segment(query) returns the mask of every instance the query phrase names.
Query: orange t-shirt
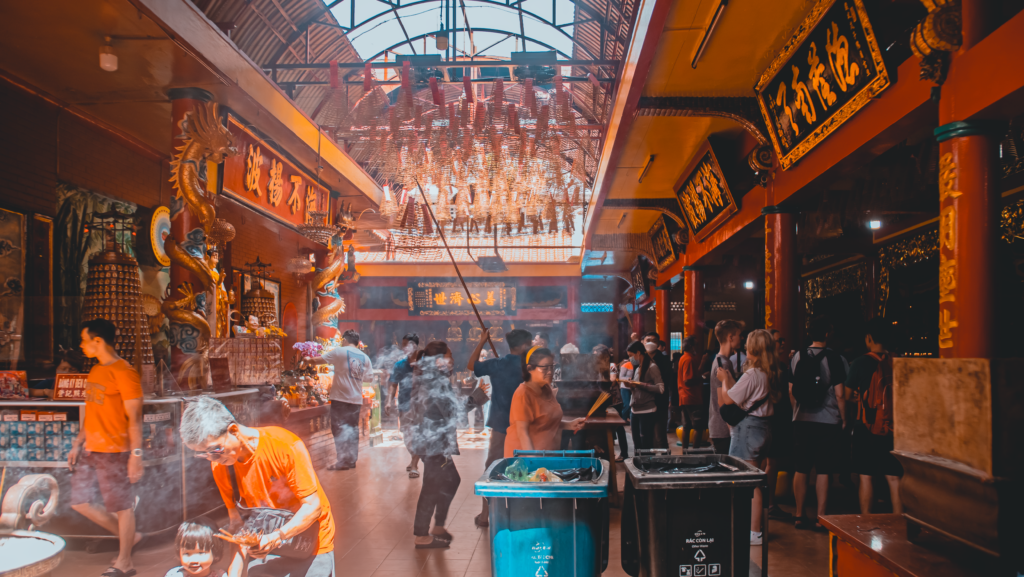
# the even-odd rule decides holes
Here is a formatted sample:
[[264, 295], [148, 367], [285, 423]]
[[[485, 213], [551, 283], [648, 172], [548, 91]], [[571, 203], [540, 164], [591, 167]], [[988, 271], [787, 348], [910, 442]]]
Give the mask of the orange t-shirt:
[[[335, 526], [329, 502], [316, 475], [308, 451], [299, 437], [283, 428], [271, 426], [259, 428], [259, 440], [255, 454], [246, 462], [233, 465], [240, 495], [247, 507], [264, 507], [289, 510], [295, 513], [301, 507], [301, 499], [314, 493], [318, 494], [321, 506], [318, 555], [332, 551], [334, 546]], [[211, 462], [214, 479], [228, 509], [235, 509], [234, 492], [226, 466]]]
[[128, 431], [129, 421], [123, 402], [143, 397], [139, 374], [123, 358], [107, 366], [97, 365], [92, 368], [87, 378], [85, 406], [85, 419], [83, 425], [85, 436], [84, 447], [86, 451], [101, 453], [122, 453], [130, 450]]
[[679, 405], [684, 406], [702, 404], [702, 384], [698, 381], [693, 381], [694, 376], [692, 364], [694, 358], [687, 352], [682, 355], [680, 359], [677, 377], [677, 383], [679, 394]]
[[529, 436], [535, 450], [560, 450], [563, 412], [550, 386], [545, 386], [539, 393], [523, 382], [515, 392], [512, 399], [509, 419], [511, 424], [507, 430], [504, 448], [504, 458], [512, 458], [514, 450], [522, 450], [526, 448], [519, 438], [516, 422], [523, 421], [528, 423]]

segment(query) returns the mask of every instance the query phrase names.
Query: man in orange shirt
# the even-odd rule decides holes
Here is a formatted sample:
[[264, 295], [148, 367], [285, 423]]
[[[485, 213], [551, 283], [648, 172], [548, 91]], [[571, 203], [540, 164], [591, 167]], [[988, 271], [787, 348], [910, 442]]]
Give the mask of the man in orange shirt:
[[[113, 350], [117, 328], [107, 319], [97, 319], [84, 324], [81, 333], [81, 348], [85, 355], [98, 361], [88, 375], [85, 407], [79, 434], [69, 454], [68, 461], [72, 471], [71, 508], [119, 537], [120, 545], [118, 559], [101, 575], [105, 577], [130, 577], [136, 574], [131, 557], [131, 549], [142, 537], [135, 531], [134, 499], [130, 485], [139, 481], [143, 475], [142, 452], [142, 390], [138, 373]], [[101, 496], [105, 507], [93, 504]]]
[[694, 446], [699, 447], [703, 445], [704, 426], [702, 384], [701, 380], [695, 377], [693, 367], [696, 354], [696, 341], [692, 335], [682, 340], [682, 347], [683, 353], [679, 361], [677, 380], [679, 395], [679, 403], [684, 419], [683, 436], [680, 440], [684, 450], [688, 449], [690, 440], [691, 430], [695, 430], [697, 434]]
[[[196, 452], [195, 457], [210, 459], [214, 477], [226, 506], [233, 526], [237, 527], [242, 521], [234, 499], [234, 492], [227, 469], [233, 465], [240, 496], [248, 507], [263, 507], [288, 510], [295, 514], [280, 528], [261, 536], [259, 548], [246, 552], [255, 559], [248, 566], [248, 576], [299, 577], [335, 577], [333, 553], [335, 526], [329, 502], [315, 472], [307, 449], [296, 435], [280, 427], [252, 428], [239, 424], [223, 404], [211, 397], [199, 397], [188, 402], [181, 418], [180, 433], [183, 443]], [[288, 558], [271, 553], [284, 542], [299, 536], [317, 540], [316, 551], [306, 559]]]

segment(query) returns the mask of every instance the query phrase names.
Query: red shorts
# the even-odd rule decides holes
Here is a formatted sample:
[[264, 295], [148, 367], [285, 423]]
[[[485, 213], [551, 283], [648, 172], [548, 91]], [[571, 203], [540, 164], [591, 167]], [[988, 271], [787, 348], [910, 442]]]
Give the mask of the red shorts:
[[108, 512], [114, 513], [134, 508], [134, 499], [128, 475], [127, 466], [130, 453], [100, 453], [83, 451], [72, 473], [71, 484], [71, 505], [94, 503], [101, 497]]

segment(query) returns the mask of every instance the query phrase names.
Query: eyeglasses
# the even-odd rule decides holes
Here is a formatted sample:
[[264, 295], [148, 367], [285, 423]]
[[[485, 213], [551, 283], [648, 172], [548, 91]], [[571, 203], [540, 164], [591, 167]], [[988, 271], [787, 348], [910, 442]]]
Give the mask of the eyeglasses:
[[216, 446], [216, 445], [207, 451], [201, 452], [196, 452], [194, 455], [195, 458], [206, 458], [208, 459], [222, 454], [226, 451], [223, 446]]
[[534, 368], [539, 369], [545, 373], [550, 373], [554, 371], [558, 366], [557, 364], [552, 364], [550, 365], [535, 365]]

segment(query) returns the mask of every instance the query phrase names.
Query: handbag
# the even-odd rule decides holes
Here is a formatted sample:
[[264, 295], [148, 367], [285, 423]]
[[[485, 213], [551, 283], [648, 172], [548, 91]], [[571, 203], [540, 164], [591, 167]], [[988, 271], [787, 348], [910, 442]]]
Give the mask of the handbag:
[[[262, 507], [248, 508], [236, 503], [237, 510], [243, 521], [243, 529], [253, 533], [267, 534], [279, 529], [294, 517], [294, 512], [288, 510]], [[294, 559], [307, 559], [314, 556], [319, 546], [319, 537], [320, 523], [318, 519], [299, 534], [284, 541], [272, 551], [273, 554]]]
[[751, 406], [750, 409], [745, 411], [735, 404], [725, 404], [720, 407], [720, 415], [727, 424], [734, 427], [740, 423], [749, 413], [754, 411], [762, 405], [767, 399], [769, 395], [765, 395]]

